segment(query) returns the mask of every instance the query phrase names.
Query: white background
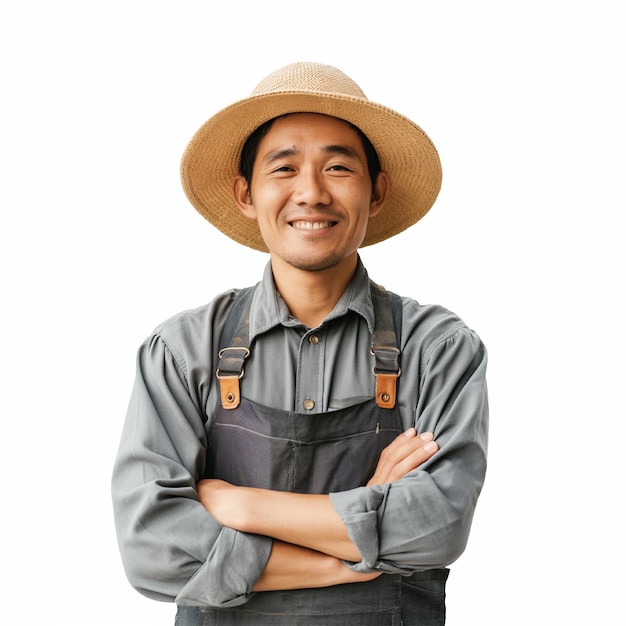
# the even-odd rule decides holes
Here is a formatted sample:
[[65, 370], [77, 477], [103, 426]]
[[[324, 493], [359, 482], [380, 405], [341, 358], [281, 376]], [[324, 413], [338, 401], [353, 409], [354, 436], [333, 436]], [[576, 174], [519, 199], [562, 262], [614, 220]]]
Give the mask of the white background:
[[615, 1], [420, 1], [210, 2], [210, 1], [3, 1], [0, 12], [2, 337], [1, 385], [2, 571], [0, 622], [4, 624], [173, 625], [174, 606], [143, 599], [125, 580], [115, 542], [108, 483], [134, 373], [135, 350], [154, 325], [175, 312], [204, 303], [222, 289], [257, 282], [266, 258], [229, 241], [190, 208], [178, 179], [179, 159], [189, 138], [212, 113], [247, 94], [263, 76], [285, 64], [306, 59], [334, 64], [358, 82], [370, 99], [394, 108], [422, 125], [439, 149], [444, 169], [443, 190], [432, 212], [407, 233], [362, 252], [371, 276], [392, 290], [456, 310], [483, 337], [490, 351], [491, 447], [488, 475], [467, 551], [453, 567], [449, 585], [449, 626], [540, 624], [624, 624], [623, 424], [624, 420], [624, 175], [625, 169], [624, 24]]

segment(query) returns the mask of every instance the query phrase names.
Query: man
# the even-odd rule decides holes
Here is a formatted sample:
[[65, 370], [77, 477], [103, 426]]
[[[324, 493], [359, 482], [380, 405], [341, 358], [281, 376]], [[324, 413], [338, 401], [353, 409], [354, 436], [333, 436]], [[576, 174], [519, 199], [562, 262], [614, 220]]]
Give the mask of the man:
[[[486, 467], [487, 425], [486, 352], [478, 336], [450, 311], [390, 294], [370, 280], [358, 256], [359, 247], [381, 241], [416, 223], [433, 205], [441, 184], [440, 162], [433, 144], [417, 125], [388, 108], [368, 101], [358, 86], [335, 67], [309, 63], [285, 66], [262, 81], [251, 96], [220, 111], [201, 127], [188, 146], [182, 161], [182, 183], [193, 206], [234, 241], [271, 254], [262, 281], [251, 289], [227, 291], [202, 308], [181, 313], [158, 327], [139, 349], [136, 380], [113, 476], [113, 500], [120, 548], [129, 580], [139, 591], [153, 598], [178, 603], [177, 624], [256, 624], [428, 625], [444, 623], [446, 567], [463, 552]], [[214, 267], [227, 272], [228, 260], [215, 260]]]

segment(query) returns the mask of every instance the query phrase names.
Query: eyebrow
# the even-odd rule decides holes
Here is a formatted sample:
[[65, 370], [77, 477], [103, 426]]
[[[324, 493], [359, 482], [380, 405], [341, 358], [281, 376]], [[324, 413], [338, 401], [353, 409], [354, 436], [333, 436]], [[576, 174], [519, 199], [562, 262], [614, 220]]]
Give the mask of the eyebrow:
[[323, 151], [328, 154], [336, 154], [344, 156], [351, 158], [358, 159], [358, 155], [356, 151], [348, 146], [340, 145], [330, 145], [324, 147]]
[[295, 148], [287, 148], [270, 152], [263, 158], [263, 163], [271, 164], [276, 161], [286, 157], [295, 156], [299, 151]]
[[[344, 145], [333, 145], [324, 146], [321, 151], [332, 156], [333, 154], [345, 156], [349, 158], [358, 159], [358, 153], [353, 149]], [[270, 164], [283, 158], [289, 157], [297, 155], [300, 151], [294, 147], [292, 148], [287, 148], [269, 152], [263, 159], [263, 163]]]

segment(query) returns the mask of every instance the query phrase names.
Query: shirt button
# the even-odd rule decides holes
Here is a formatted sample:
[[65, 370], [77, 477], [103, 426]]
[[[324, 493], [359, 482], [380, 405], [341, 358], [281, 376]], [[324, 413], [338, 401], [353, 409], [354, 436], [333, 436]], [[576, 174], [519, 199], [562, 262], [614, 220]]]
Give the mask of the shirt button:
[[313, 409], [315, 407], [315, 403], [314, 401], [310, 399], [306, 399], [303, 404], [304, 408], [308, 411]]
[[312, 335], [309, 339], [310, 343], [314, 345], [317, 345], [319, 342], [319, 337], [316, 335]]

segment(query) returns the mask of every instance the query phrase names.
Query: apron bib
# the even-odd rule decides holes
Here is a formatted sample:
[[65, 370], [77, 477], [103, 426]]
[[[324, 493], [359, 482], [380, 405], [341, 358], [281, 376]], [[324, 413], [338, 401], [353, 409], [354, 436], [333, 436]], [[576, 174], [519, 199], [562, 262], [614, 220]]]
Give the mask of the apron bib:
[[[391, 391], [387, 380], [383, 389], [386, 398], [381, 402], [375, 398], [354, 406], [321, 414], [308, 414], [272, 409], [239, 397], [238, 388], [228, 387], [228, 393], [234, 393], [236, 406], [232, 407], [222, 392], [222, 401], [217, 403], [208, 438], [206, 477], [217, 478], [238, 485], [301, 493], [320, 494], [348, 490], [365, 485], [373, 473], [382, 450], [403, 431], [402, 419], [395, 401], [395, 377]], [[225, 609], [183, 606], [178, 607], [176, 626], [229, 626], [234, 625], [323, 626], [438, 626], [445, 623], [445, 581], [446, 569], [418, 573], [408, 577], [385, 574], [371, 581], [322, 588], [263, 592], [256, 593], [245, 605]], [[394, 327], [388, 303], [384, 316], [380, 314], [374, 299], [377, 324], [381, 318]], [[389, 352], [382, 362], [377, 359], [377, 365], [389, 366]], [[234, 337], [240, 342], [242, 333], [240, 324]], [[396, 345], [392, 327], [394, 344], [383, 344], [385, 349]], [[393, 406], [382, 408], [390, 405], [387, 391], [391, 394]]]

